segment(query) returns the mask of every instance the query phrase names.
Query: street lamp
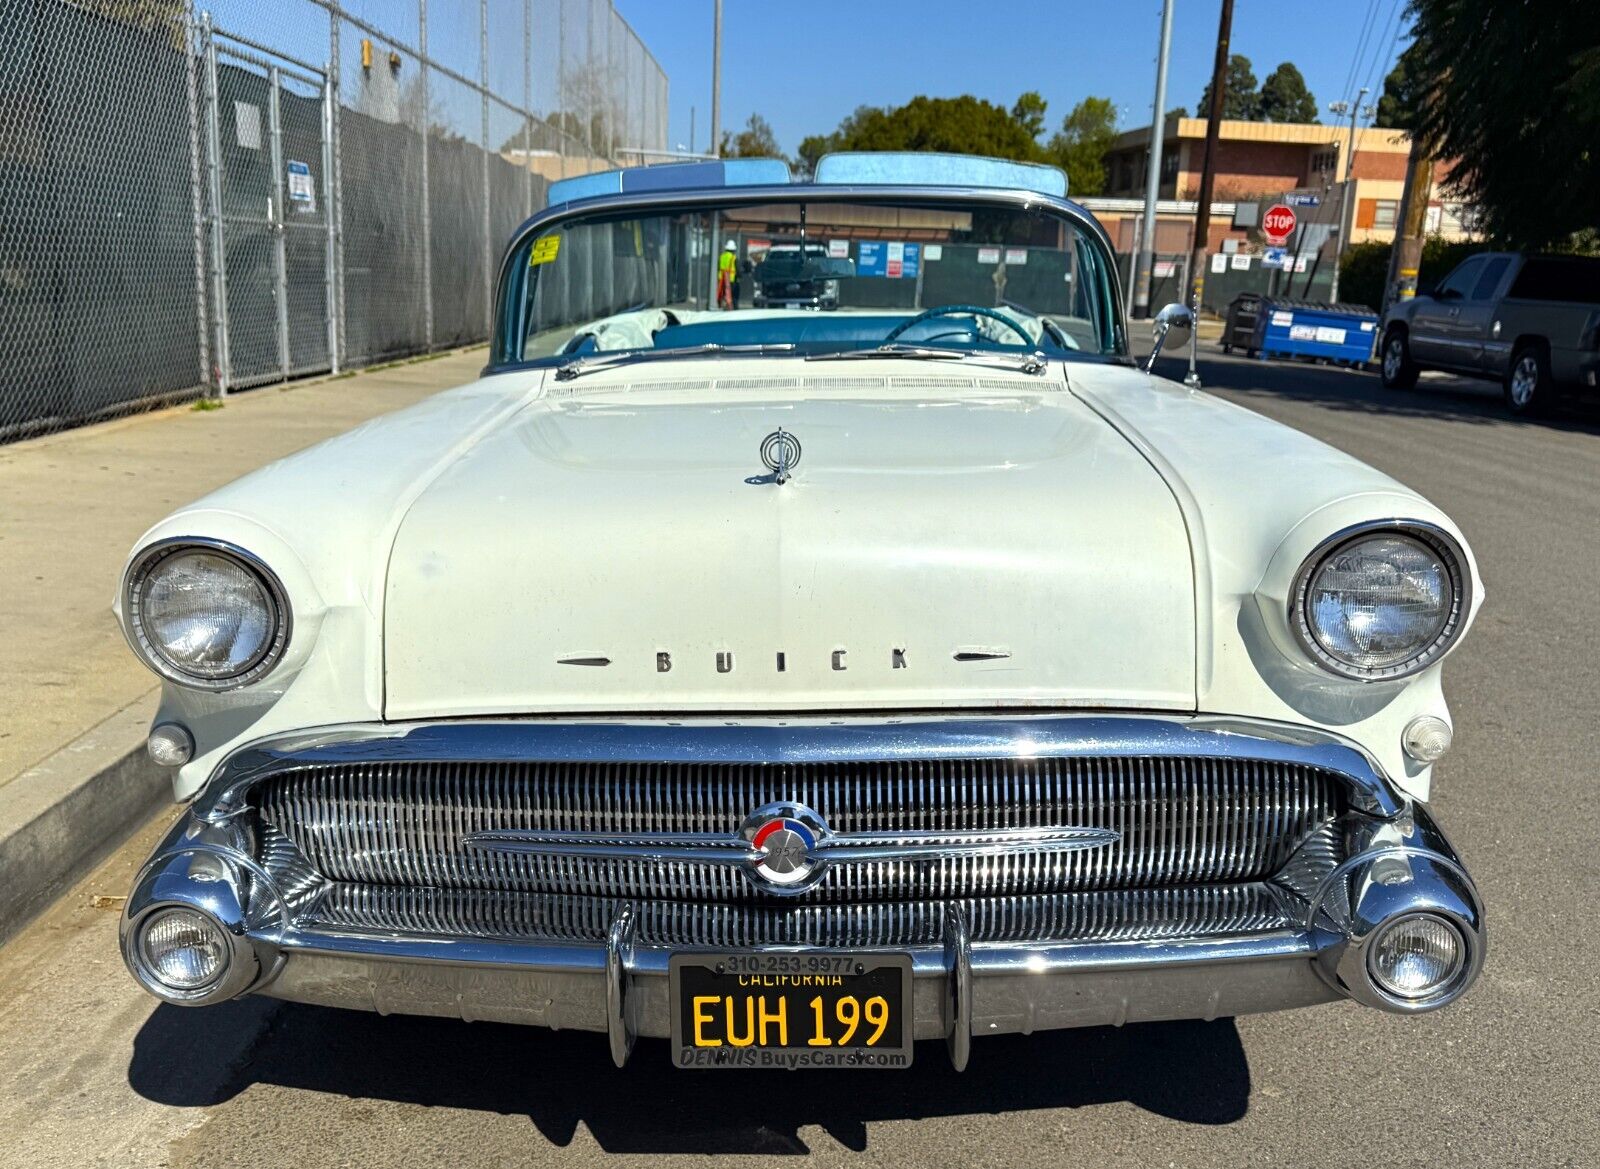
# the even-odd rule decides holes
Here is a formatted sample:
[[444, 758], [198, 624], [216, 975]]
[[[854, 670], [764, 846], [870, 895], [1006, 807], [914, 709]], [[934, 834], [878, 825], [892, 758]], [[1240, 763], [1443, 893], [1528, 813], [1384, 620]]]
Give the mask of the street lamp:
[[1353, 164], [1356, 147], [1356, 131], [1358, 118], [1371, 122], [1376, 108], [1364, 103], [1371, 89], [1362, 86], [1355, 102], [1337, 101], [1329, 103], [1329, 111], [1342, 118], [1348, 113], [1350, 120], [1343, 180], [1341, 186], [1339, 225], [1339, 237], [1336, 244], [1329, 297], [1331, 302], [1337, 303], [1339, 294], [1339, 258], [1346, 246], [1353, 223], [1352, 195], [1353, 187]]

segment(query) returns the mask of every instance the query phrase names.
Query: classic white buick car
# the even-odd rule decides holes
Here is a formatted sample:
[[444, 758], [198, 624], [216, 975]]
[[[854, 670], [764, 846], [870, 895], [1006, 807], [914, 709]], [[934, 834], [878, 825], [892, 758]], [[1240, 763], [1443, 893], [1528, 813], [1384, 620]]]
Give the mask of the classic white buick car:
[[[626, 170], [562, 181], [506, 250], [484, 377], [256, 472], [161, 521], [130, 554], [116, 606], [133, 649], [166, 683], [150, 746], [188, 808], [138, 877], [121, 924], [122, 955], [137, 981], [163, 1001], [198, 1006], [256, 993], [304, 1003], [601, 1031], [619, 1066], [644, 1036], [682, 1067], [906, 1067], [916, 1040], [942, 1039], [961, 1068], [976, 1036], [1138, 1021], [1226, 1016], [1340, 1000], [1407, 1014], [1448, 1005], [1471, 985], [1486, 952], [1481, 900], [1427, 806], [1432, 766], [1452, 742], [1439, 674], [1484, 596], [1467, 542], [1438, 507], [1359, 461], [1252, 413], [1154, 376], [1131, 360], [1111, 247], [1055, 170], [958, 156], [832, 155], [802, 184], [778, 161], [728, 161]], [[837, 309], [720, 307], [715, 267], [730, 241], [740, 258], [791, 247], [800, 282], [837, 282]], [[1157, 324], [1174, 339], [1191, 323], [1176, 305]]]

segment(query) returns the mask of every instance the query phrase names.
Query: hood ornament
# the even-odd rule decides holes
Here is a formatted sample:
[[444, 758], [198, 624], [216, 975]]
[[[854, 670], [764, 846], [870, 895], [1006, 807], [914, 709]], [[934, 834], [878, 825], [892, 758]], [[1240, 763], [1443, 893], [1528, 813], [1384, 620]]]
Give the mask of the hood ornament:
[[802, 453], [801, 444], [795, 436], [780, 427], [762, 440], [760, 451], [761, 459], [771, 473], [767, 475], [750, 477], [745, 482], [753, 484], [773, 483], [781, 486], [790, 479], [792, 470], [800, 461]]

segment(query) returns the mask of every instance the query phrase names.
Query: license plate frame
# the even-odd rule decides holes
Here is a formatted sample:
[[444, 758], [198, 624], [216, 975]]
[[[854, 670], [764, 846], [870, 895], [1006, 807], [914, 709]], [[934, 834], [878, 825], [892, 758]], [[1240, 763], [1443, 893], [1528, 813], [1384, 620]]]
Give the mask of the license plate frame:
[[[915, 1018], [912, 959], [909, 953], [808, 950], [773, 952], [678, 952], [668, 959], [672, 1061], [679, 1068], [866, 1068], [897, 1069], [911, 1067]], [[868, 1000], [883, 998], [888, 1021], [877, 1043], [863, 1042], [877, 1029]], [[819, 1018], [813, 999], [820, 997], [824, 1044], [813, 1043]], [[731, 1025], [735, 1041], [741, 1015], [749, 1043], [728, 1042]], [[777, 1034], [787, 1042], [769, 1043], [778, 1012], [785, 1019]], [[858, 1027], [848, 1028], [846, 1016], [858, 1016]], [[842, 1004], [847, 997], [855, 1000], [853, 1011]], [[703, 1043], [711, 1037], [719, 1041], [714, 1046]], [[849, 1035], [850, 1043], [836, 1042]]]

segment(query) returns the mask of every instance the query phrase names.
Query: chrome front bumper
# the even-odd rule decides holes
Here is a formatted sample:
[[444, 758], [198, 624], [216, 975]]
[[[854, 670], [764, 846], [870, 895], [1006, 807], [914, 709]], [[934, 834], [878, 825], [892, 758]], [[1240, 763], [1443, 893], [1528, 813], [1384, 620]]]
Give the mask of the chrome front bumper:
[[[1345, 834], [1350, 848], [1294, 885], [1303, 916], [1281, 929], [1153, 940], [1044, 938], [1023, 943], [973, 941], [959, 905], [945, 908], [941, 944], [893, 948], [913, 954], [915, 1038], [946, 1038], [956, 1066], [965, 1066], [973, 1036], [1143, 1021], [1221, 1017], [1347, 999], [1385, 1010], [1412, 1013], [1452, 1002], [1474, 979], [1484, 956], [1483, 909], [1469, 876], [1424, 807], [1397, 800], [1380, 778], [1369, 773]], [[669, 1036], [668, 947], [643, 940], [629, 905], [619, 907], [604, 942], [473, 937], [327, 928], [297, 916], [292, 898], [216, 811], [238, 806], [240, 784], [218, 784], [215, 795], [183, 816], [141, 873], [122, 916], [123, 952], [136, 978], [161, 999], [200, 1006], [251, 992], [311, 1004], [604, 1032], [620, 1065], [638, 1037]], [[1384, 925], [1422, 911], [1453, 922], [1468, 946], [1468, 965], [1448, 995], [1420, 1003], [1384, 994], [1368, 974], [1368, 945]], [[201, 992], [175, 995], [158, 984], [134, 957], [140, 923], [170, 906], [198, 907], [223, 926], [231, 943], [231, 960], [218, 982]], [[1284, 750], [1282, 740], [1245, 739], [1238, 749]]]

